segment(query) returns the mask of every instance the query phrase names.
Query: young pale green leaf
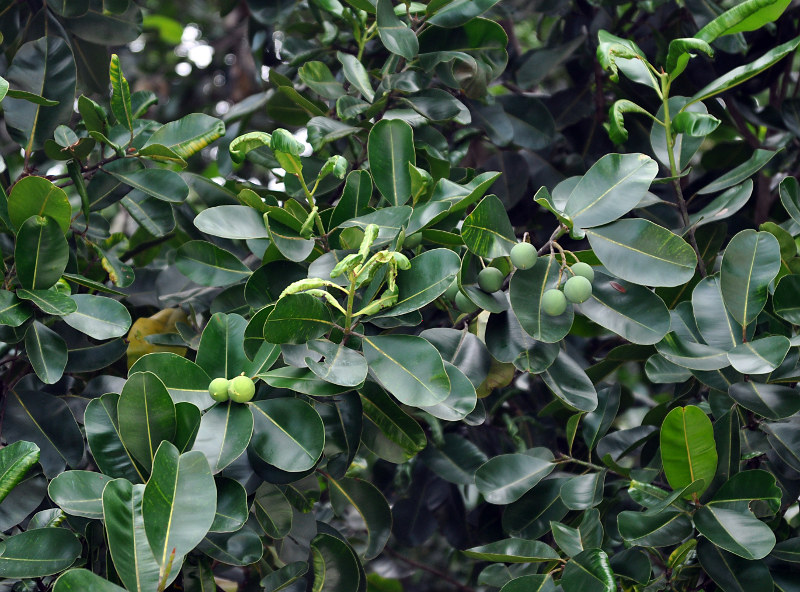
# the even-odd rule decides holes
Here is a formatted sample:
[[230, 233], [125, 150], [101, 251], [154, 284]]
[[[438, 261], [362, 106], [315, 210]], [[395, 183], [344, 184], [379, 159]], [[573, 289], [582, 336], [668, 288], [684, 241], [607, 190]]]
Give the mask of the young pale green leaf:
[[694, 57], [692, 52], [701, 52], [712, 58], [714, 57], [714, 50], [706, 41], [696, 38], [679, 38], [670, 41], [666, 62], [666, 70], [673, 80], [682, 73], [691, 57]]
[[609, 120], [607, 129], [609, 137], [614, 144], [620, 144], [625, 142], [628, 138], [628, 132], [624, 124], [624, 114], [629, 113], [633, 113], [642, 114], [650, 116], [649, 112], [632, 101], [625, 99], [619, 99], [614, 102], [609, 110]]
[[133, 133], [133, 122], [134, 118], [129, 85], [122, 71], [119, 58], [116, 54], [112, 54], [109, 67], [109, 76], [112, 88], [111, 105], [112, 111], [118, 123], [125, 127]]
[[695, 38], [705, 41], [709, 43], [722, 36], [756, 30], [768, 23], [775, 21], [786, 10], [791, 0], [744, 0], [723, 13], [708, 23], [699, 31], [695, 34]]
[[666, 478], [673, 490], [683, 488], [700, 479], [705, 483], [704, 490], [711, 482], [717, 469], [717, 454], [712, 425], [707, 415], [697, 406], [676, 407], [665, 418], [660, 429], [661, 456]]
[[159, 144], [165, 146], [182, 158], [186, 159], [224, 135], [225, 131], [225, 124], [220, 120], [201, 113], [192, 113], [176, 121], [171, 122], [157, 129], [144, 145]]
[[7, 445], [0, 450], [0, 502], [5, 499], [14, 487], [23, 479], [30, 468], [38, 462], [40, 455], [40, 451], [38, 446], [32, 442], [20, 440]]
[[704, 137], [712, 133], [721, 124], [720, 120], [713, 116], [708, 114], [698, 113], [687, 111], [683, 111], [675, 116], [672, 121], [673, 128], [676, 132], [685, 134], [692, 137]]

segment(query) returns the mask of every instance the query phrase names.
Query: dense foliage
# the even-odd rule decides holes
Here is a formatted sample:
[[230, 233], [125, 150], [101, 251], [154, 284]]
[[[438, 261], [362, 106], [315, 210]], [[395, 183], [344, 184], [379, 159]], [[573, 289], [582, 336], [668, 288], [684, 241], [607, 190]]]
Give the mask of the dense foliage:
[[178, 2], [148, 0], [6, 0], [0, 3], [2, 42], [0, 208], [0, 440], [0, 591], [312, 590], [316, 592], [707, 590], [764, 592], [800, 590], [800, 334], [800, 183], [800, 78], [794, 65], [800, 38], [800, 11], [787, 0], [679, 1], [350, 0]]

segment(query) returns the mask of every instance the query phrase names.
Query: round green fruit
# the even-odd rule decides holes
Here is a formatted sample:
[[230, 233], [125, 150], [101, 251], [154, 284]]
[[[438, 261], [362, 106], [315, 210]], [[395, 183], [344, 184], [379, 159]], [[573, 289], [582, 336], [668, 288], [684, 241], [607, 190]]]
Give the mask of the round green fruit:
[[495, 267], [486, 267], [479, 272], [477, 279], [480, 289], [488, 293], [493, 293], [499, 290], [502, 286], [505, 277], [499, 269]]
[[550, 289], [545, 291], [542, 297], [541, 304], [542, 310], [547, 314], [551, 316], [559, 316], [565, 312], [567, 305], [567, 301], [565, 296], [559, 289]]
[[479, 309], [466, 295], [459, 291], [455, 297], [455, 305], [461, 312], [469, 314]]
[[409, 249], [414, 249], [422, 243], [422, 237], [421, 233], [417, 232], [406, 237], [404, 241], [403, 247]]
[[453, 302], [459, 292], [459, 289], [457, 280], [453, 280], [453, 281], [447, 289], [444, 294], [444, 298], [449, 301]]
[[564, 295], [570, 302], [577, 303], [582, 303], [589, 299], [592, 293], [592, 283], [585, 277], [576, 275], [568, 279], [564, 286]]
[[210, 395], [215, 401], [224, 402], [229, 399], [228, 389], [229, 387], [229, 381], [224, 378], [214, 378], [209, 385], [208, 390]]
[[511, 261], [516, 268], [524, 270], [528, 269], [534, 266], [538, 257], [537, 250], [531, 243], [523, 242], [517, 244], [511, 249], [510, 254]]
[[569, 268], [576, 276], [580, 276], [586, 278], [590, 282], [594, 281], [595, 274], [594, 270], [589, 264], [582, 262], [577, 262]]
[[255, 384], [249, 377], [242, 375], [234, 378], [230, 381], [228, 388], [228, 394], [231, 400], [237, 403], [245, 403], [251, 400], [255, 393]]

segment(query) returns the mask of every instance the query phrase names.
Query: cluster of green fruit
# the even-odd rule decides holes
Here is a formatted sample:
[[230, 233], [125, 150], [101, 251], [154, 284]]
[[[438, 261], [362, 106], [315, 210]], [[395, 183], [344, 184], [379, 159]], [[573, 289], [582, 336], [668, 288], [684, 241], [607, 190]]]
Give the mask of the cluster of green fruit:
[[224, 402], [230, 400], [237, 403], [245, 403], [250, 401], [253, 397], [255, 393], [255, 385], [252, 379], [242, 374], [230, 380], [221, 377], [213, 379], [209, 385], [208, 390], [212, 399], [219, 402]]
[[577, 262], [568, 268], [573, 274], [563, 285], [563, 291], [557, 288], [547, 290], [542, 294], [541, 307], [544, 312], [551, 316], [558, 316], [566, 312], [567, 301], [578, 304], [584, 302], [592, 296], [592, 282], [594, 278], [594, 271], [591, 266], [583, 262]]

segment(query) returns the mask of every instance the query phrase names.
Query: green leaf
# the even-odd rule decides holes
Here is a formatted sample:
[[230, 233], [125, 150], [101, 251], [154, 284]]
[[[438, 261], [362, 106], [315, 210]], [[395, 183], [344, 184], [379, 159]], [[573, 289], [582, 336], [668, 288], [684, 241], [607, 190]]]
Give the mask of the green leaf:
[[370, 82], [368, 73], [359, 60], [354, 56], [337, 51], [337, 58], [342, 65], [343, 69], [342, 71], [347, 81], [355, 87], [368, 102], [372, 103], [374, 100], [375, 93]]
[[69, 247], [62, 230], [57, 221], [50, 217], [31, 216], [23, 222], [18, 231], [15, 247], [14, 255], [17, 268], [17, 276], [23, 288], [34, 289], [47, 289], [54, 285], [66, 268], [69, 257]]
[[524, 575], [513, 579], [504, 584], [500, 592], [553, 592], [556, 588], [551, 578], [550, 574], [532, 574], [530, 575]]
[[402, 403], [412, 406], [431, 406], [445, 400], [450, 395], [450, 383], [440, 354], [429, 342], [422, 338], [410, 335], [379, 335], [363, 338], [363, 351], [371, 370], [380, 383]]
[[474, 18], [479, 16], [493, 7], [500, 0], [454, 0], [447, 3], [440, 8], [432, 10], [430, 5], [427, 11], [434, 13], [428, 18], [428, 22], [439, 27], [450, 28], [462, 26]]
[[209, 464], [212, 473], [217, 473], [234, 461], [245, 451], [250, 441], [253, 430], [253, 414], [243, 405], [231, 402], [217, 404], [203, 415], [192, 449], [198, 450], [204, 454]]
[[462, 420], [475, 410], [477, 403], [477, 395], [475, 387], [467, 376], [458, 368], [449, 362], [444, 361], [445, 368], [451, 385], [450, 393], [446, 399], [436, 405], [420, 407], [425, 411], [437, 418], [447, 421], [458, 421]]
[[285, 589], [304, 575], [305, 575], [308, 569], [308, 564], [304, 561], [298, 561], [286, 565], [270, 573], [261, 580], [260, 585], [264, 587], [264, 592], [275, 592]]
[[0, 290], [0, 325], [12, 327], [19, 327], [32, 316], [32, 312], [28, 306], [12, 292], [5, 290]]
[[300, 344], [320, 337], [332, 329], [333, 325], [330, 312], [326, 304], [319, 299], [309, 294], [289, 294], [280, 299], [277, 303], [264, 324], [264, 337], [267, 342], [279, 344]]
[[593, 165], [575, 186], [567, 199], [564, 209], [565, 214], [570, 217], [577, 228], [589, 228], [613, 222], [625, 214], [638, 204], [645, 195], [658, 172], [658, 165], [654, 160], [643, 154], [609, 154], [604, 156]]
[[199, 284], [207, 286], [225, 286], [246, 279], [252, 272], [232, 253], [208, 242], [196, 240], [184, 243], [177, 250], [175, 261], [175, 265], [182, 274]]
[[96, 339], [103, 340], [125, 335], [131, 327], [131, 317], [126, 307], [121, 303], [111, 298], [86, 294], [78, 294], [71, 297], [77, 305], [77, 311], [63, 317], [64, 322], [76, 329]]
[[347, 175], [342, 195], [333, 210], [328, 226], [329, 230], [333, 229], [353, 218], [357, 218], [368, 212], [367, 207], [373, 191], [372, 179], [368, 171], [361, 170], [354, 170]]
[[[205, 456], [200, 451], [192, 451], [181, 454], [170, 442], [162, 442], [154, 458], [151, 477], [145, 487], [142, 499], [142, 511], [146, 536], [161, 569], [160, 580], [166, 580], [165, 570], [173, 557], [177, 560], [185, 555], [199, 543], [207, 533], [214, 519], [216, 507], [216, 488]], [[173, 564], [172, 568], [177, 570], [178, 565]]]
[[381, 458], [397, 464], [407, 461], [425, 448], [427, 441], [425, 434], [417, 422], [408, 415], [376, 384], [367, 381], [359, 390], [363, 411], [363, 426], [362, 439], [365, 446]]
[[554, 539], [559, 547], [570, 557], [574, 556], [587, 549], [601, 547], [603, 536], [603, 530], [600, 520], [600, 514], [596, 508], [584, 513], [584, 515], [579, 528], [572, 528], [560, 523], [555, 522], [551, 522], [551, 527]]
[[397, 236], [402, 228], [408, 223], [412, 213], [412, 208], [408, 206], [391, 206], [382, 208], [372, 213], [357, 217], [342, 223], [339, 227], [344, 228], [356, 227], [364, 230], [369, 224], [376, 224], [379, 228], [378, 236], [373, 244], [373, 248], [387, 244]]
[[396, 281], [399, 289], [398, 302], [380, 317], [396, 316], [417, 310], [428, 304], [443, 294], [450, 285], [458, 273], [460, 266], [458, 256], [448, 249], [430, 249], [413, 258], [410, 269], [399, 271]]
[[485, 454], [470, 441], [455, 434], [449, 433], [444, 435], [444, 439], [442, 443], [426, 447], [422, 455], [425, 464], [440, 477], [452, 483], [466, 485], [474, 483], [475, 470], [488, 460]]
[[766, 502], [772, 512], [777, 512], [781, 506], [782, 491], [776, 484], [775, 476], [764, 470], [757, 469], [753, 470], [742, 471], [734, 475], [721, 486], [708, 505], [723, 504], [734, 502], [761, 500]]
[[707, 42], [701, 39], [689, 37], [670, 40], [666, 62], [666, 70], [673, 80], [683, 72], [690, 58], [694, 56], [692, 52], [701, 52], [712, 58], [714, 57], [714, 50]]
[[254, 564], [263, 556], [264, 546], [258, 535], [253, 531], [246, 527], [234, 533], [208, 533], [197, 548], [210, 557], [226, 565], [243, 566]]
[[419, 52], [419, 43], [415, 33], [402, 22], [395, 14], [393, 5], [391, 0], [377, 0], [376, 6], [378, 31], [382, 43], [391, 53], [399, 55], [408, 60], [414, 59]]
[[40, 528], [19, 533], [4, 539], [0, 544], [0, 578], [37, 578], [57, 573], [69, 567], [81, 554], [82, 546], [75, 534], [68, 530], [60, 528]]
[[172, 206], [168, 203], [145, 195], [135, 190], [121, 199], [121, 203], [131, 216], [149, 233], [155, 237], [164, 237], [175, 228], [175, 219]]
[[[413, 139], [413, 129], [405, 122], [398, 119], [391, 120], [383, 119], [375, 124], [369, 134], [367, 147], [372, 177], [378, 190], [389, 202], [391, 206], [399, 206], [405, 204], [411, 196], [411, 177], [409, 172], [408, 165], [416, 165], [416, 160]], [[380, 0], [390, 5], [390, 0]]]
[[247, 494], [242, 484], [230, 478], [217, 477], [215, 481], [217, 489], [217, 503], [214, 520], [210, 528], [211, 532], [234, 532], [239, 530], [247, 520], [249, 512]]
[[800, 399], [796, 395], [795, 389], [787, 386], [772, 384], [765, 384], [751, 381], [732, 384], [729, 389], [728, 393], [732, 399], [742, 406], [765, 418], [775, 420], [789, 417], [800, 411]]
[[641, 286], [624, 281], [618, 281], [602, 273], [597, 273], [590, 299], [580, 305], [580, 312], [596, 323], [610, 330], [631, 342], [637, 344], [650, 345], [659, 342], [670, 331], [670, 314], [664, 302], [653, 292]]
[[492, 458], [478, 468], [475, 474], [475, 484], [488, 503], [502, 505], [508, 504], [517, 500], [551, 472], [556, 466], [551, 462], [525, 454], [516, 453], [512, 454], [503, 454]]
[[334, 100], [345, 94], [345, 90], [341, 83], [336, 80], [327, 65], [319, 61], [307, 61], [298, 70], [298, 75], [307, 87], [322, 97], [327, 99]]
[[626, 99], [621, 99], [615, 101], [609, 110], [609, 120], [607, 129], [609, 137], [614, 144], [621, 144], [628, 140], [628, 132], [624, 124], [624, 113], [632, 113], [649, 115], [649, 112], [642, 107], [631, 101]]
[[511, 249], [517, 242], [513, 228], [508, 218], [505, 207], [498, 197], [490, 195], [482, 200], [464, 221], [461, 230], [461, 234], [465, 244], [472, 252], [481, 257], [492, 258], [509, 256]]
[[131, 455], [149, 471], [152, 465], [155, 454], [161, 442], [172, 440], [176, 432], [176, 420], [175, 407], [165, 386], [157, 376], [150, 372], [140, 372], [130, 376], [123, 387], [117, 406], [120, 438]]
[[748, 503], [746, 501], [705, 505], [694, 514], [694, 523], [699, 532], [716, 545], [745, 559], [761, 559], [770, 553], [776, 542], [775, 535], [767, 525], [755, 517], [748, 508]]
[[149, 145], [158, 144], [165, 146], [180, 156], [185, 159], [209, 145], [217, 139], [223, 136], [225, 132], [225, 124], [220, 120], [201, 113], [192, 113], [176, 121], [168, 123], [157, 130], [145, 143], [145, 147]]
[[[309, 369], [290, 366], [285, 366], [259, 374], [258, 377], [265, 381], [271, 387], [291, 390], [301, 393], [319, 397], [338, 395], [348, 391], [352, 387], [342, 386], [324, 380]], [[306, 361], [312, 358], [305, 358]]]
[[713, 116], [708, 114], [685, 111], [676, 115], [672, 121], [672, 124], [676, 132], [685, 134], [692, 137], [704, 137], [712, 133], [721, 124], [720, 120]]
[[560, 498], [561, 487], [567, 480], [562, 478], [552, 478], [542, 481], [518, 500], [508, 505], [503, 514], [502, 523], [504, 531], [514, 536], [531, 539], [540, 537], [551, 530], [550, 525], [551, 521], [561, 520], [569, 511]]
[[133, 171], [121, 171], [105, 170], [111, 175], [123, 183], [148, 195], [165, 202], [174, 203], [182, 203], [189, 195], [189, 187], [186, 182], [179, 174], [172, 170], [155, 168], [146, 168]]
[[661, 456], [666, 478], [671, 487], [676, 490], [685, 487], [702, 478], [705, 484], [698, 494], [702, 492], [712, 481], [717, 467], [717, 454], [711, 422], [705, 413], [697, 406], [676, 407], [665, 417], [660, 430]]
[[781, 203], [794, 221], [800, 224], [800, 184], [794, 176], [788, 176], [781, 181], [779, 187], [779, 191]]
[[321, 533], [315, 536], [311, 542], [311, 557], [314, 575], [312, 587], [313, 592], [352, 592], [361, 590], [361, 574], [363, 569], [354, 551], [345, 542], [330, 534]]
[[564, 484], [561, 489], [561, 498], [565, 505], [571, 510], [585, 510], [593, 507], [599, 504], [603, 499], [603, 489], [605, 482], [605, 471], [590, 473], [569, 478]]
[[[77, 304], [70, 296], [53, 290], [27, 290], [20, 288], [15, 292], [19, 299], [31, 301], [43, 312], [49, 315], [54, 315], [61, 316], [70, 314], [77, 310]], [[19, 313], [25, 312], [22, 310], [15, 311]]]
[[580, 411], [591, 412], [597, 407], [598, 401], [595, 388], [583, 369], [568, 355], [563, 351], [559, 351], [558, 355], [555, 360], [542, 374], [542, 379], [551, 391], [560, 401], [571, 409]]
[[688, 282], [694, 274], [697, 258], [693, 249], [686, 241], [661, 226], [644, 219], [622, 219], [604, 226], [587, 230], [586, 235], [595, 254], [602, 263], [612, 274], [638, 285], [657, 286], [677, 286]]
[[510, 538], [461, 551], [468, 557], [481, 560], [508, 563], [530, 563], [550, 561], [558, 558], [556, 551], [541, 541]]
[[699, 31], [695, 34], [696, 38], [710, 43], [721, 36], [756, 30], [768, 23], [777, 20], [790, 4], [790, 0], [744, 0], [723, 13], [708, 23]]
[[108, 581], [86, 569], [80, 568], [76, 568], [65, 572], [55, 581], [53, 592], [80, 592], [86, 590], [91, 590], [94, 592], [126, 592], [124, 589]]
[[88, 471], [65, 471], [51, 481], [48, 487], [48, 495], [66, 514], [94, 519], [103, 519], [102, 497], [103, 489], [112, 478], [96, 472]]
[[122, 442], [119, 432], [119, 427], [117, 410], [119, 395], [112, 392], [90, 401], [85, 411], [84, 420], [89, 447], [96, 464], [104, 474], [117, 478], [123, 478], [136, 483], [142, 483], [146, 480], [130, 453]]
[[68, 356], [66, 343], [60, 335], [38, 321], [34, 321], [28, 328], [25, 334], [25, 348], [31, 364], [39, 379], [46, 384], [55, 384], [62, 376], [67, 362]]
[[738, 345], [728, 352], [728, 357], [734, 369], [744, 374], [764, 374], [776, 369], [783, 361], [790, 348], [790, 342], [788, 338], [778, 335], [761, 338]]
[[585, 550], [569, 560], [566, 565], [560, 583], [565, 592], [613, 592], [617, 589], [613, 571], [610, 565], [608, 555], [599, 548]]
[[332, 505], [334, 510], [338, 515], [344, 516], [350, 505], [358, 512], [365, 525], [367, 532], [367, 540], [363, 550], [358, 553], [368, 559], [373, 559], [381, 553], [387, 542], [391, 533], [392, 525], [392, 514], [387, 501], [378, 489], [370, 483], [364, 480], [346, 477], [340, 480], [329, 479]]
[[709, 371], [725, 368], [730, 365], [726, 350], [702, 344], [680, 337], [673, 331], [666, 335], [664, 339], [655, 346], [657, 350], [663, 357], [676, 365], [694, 370]]
[[211, 380], [208, 374], [199, 366], [193, 362], [176, 354], [168, 352], [157, 352], [142, 356], [130, 367], [129, 375], [139, 372], [150, 372], [156, 375], [166, 387], [174, 403], [189, 402], [201, 409], [206, 409], [214, 402], [208, 395], [208, 386]]
[[699, 211], [689, 216], [689, 224], [697, 227], [720, 220], [726, 219], [742, 209], [749, 200], [753, 189], [753, 181], [749, 179], [740, 184], [733, 186], [728, 189]]
[[693, 533], [693, 527], [691, 521], [686, 513], [674, 508], [667, 508], [657, 512], [651, 511], [644, 512], [624, 511], [618, 515], [617, 520], [619, 531], [626, 543], [651, 547], [663, 547], [677, 544]]
[[509, 294], [512, 308], [523, 330], [535, 340], [547, 343], [556, 343], [560, 341], [569, 333], [574, 317], [573, 307], [569, 304], [565, 313], [556, 317], [549, 317], [541, 308], [541, 302], [542, 296], [546, 290], [556, 288], [559, 278], [560, 266], [555, 257], [540, 257], [532, 268], [525, 270], [516, 270], [511, 278]]
[[134, 117], [131, 102], [131, 97], [129, 85], [122, 71], [119, 58], [116, 54], [112, 54], [109, 67], [109, 77], [111, 81], [112, 90], [111, 103], [111, 109], [117, 121], [133, 133], [133, 123]]
[[72, 208], [65, 192], [48, 180], [42, 177], [31, 175], [21, 179], [13, 186], [8, 198], [8, 215], [15, 230], [19, 230], [25, 221], [32, 216], [48, 216], [56, 221], [65, 235], [68, 231], [72, 214]]
[[773, 48], [758, 59], [748, 64], [735, 68], [724, 75], [717, 78], [692, 96], [691, 101], [693, 103], [706, 100], [711, 97], [743, 83], [769, 68], [794, 51], [800, 44], [800, 36], [792, 40]]
[[108, 546], [117, 574], [130, 592], [148, 592], [157, 588], [159, 583], [159, 566], [147, 540], [144, 524], [142, 506], [145, 485], [139, 484], [133, 485], [125, 479], [117, 479], [110, 482], [102, 491], [102, 514], [108, 538]]
[[713, 182], [700, 189], [697, 193], [702, 195], [712, 193], [723, 190], [738, 184], [747, 179], [764, 167], [779, 151], [770, 151], [761, 149], [757, 149], [749, 159], [718, 178]]
[[726, 551], [709, 541], [700, 539], [697, 546], [697, 557], [704, 570], [719, 587], [723, 592], [739, 592], [745, 590], [749, 592], [772, 592], [775, 588], [770, 571], [764, 562], [746, 560]]
[[76, 67], [72, 52], [67, 42], [60, 37], [46, 36], [26, 43], [17, 50], [4, 76], [12, 88], [59, 102], [54, 106], [46, 106], [18, 98], [10, 91], [3, 102], [4, 119], [13, 140], [20, 144], [27, 153], [42, 148], [46, 140], [51, 138], [58, 125], [68, 123], [72, 115], [76, 84]]
[[285, 537], [291, 530], [293, 518], [293, 511], [291, 505], [282, 491], [275, 485], [265, 482], [260, 485], [256, 491], [253, 505], [255, 517], [267, 535], [273, 538], [278, 539]]
[[310, 358], [304, 359], [308, 367], [316, 376], [327, 382], [346, 387], [356, 387], [363, 383], [367, 376], [368, 368], [366, 360], [360, 353], [341, 344], [336, 344], [326, 340], [320, 339], [309, 342], [308, 346], [310, 350], [323, 355], [322, 361], [315, 361]]
[[244, 351], [244, 336], [248, 321], [236, 314], [215, 313], [211, 318], [203, 331], [197, 353], [196, 362], [210, 377], [223, 377], [229, 379], [239, 375], [251, 364]]
[[737, 346], [742, 343], [743, 332], [741, 326], [726, 309], [724, 303], [718, 274], [703, 279], [696, 285], [692, 293], [692, 306], [693, 314], [699, 332], [706, 343], [710, 346], [728, 350]]
[[194, 224], [197, 229], [204, 233], [223, 238], [244, 240], [251, 239], [268, 238], [269, 234], [262, 217], [256, 210], [248, 206], [232, 205], [223, 205], [204, 209], [195, 217]]
[[299, 262], [303, 261], [310, 255], [314, 248], [316, 242], [312, 239], [306, 239], [299, 235], [297, 231], [285, 225], [266, 215], [264, 215], [263, 219], [271, 241], [280, 252], [284, 256], [291, 261]]
[[777, 240], [772, 234], [748, 229], [738, 233], [731, 239], [722, 257], [720, 284], [723, 300], [728, 311], [740, 325], [745, 326], [754, 320], [765, 306], [768, 293], [768, 286], [780, 270], [780, 246]]
[[324, 425], [318, 413], [307, 403], [301, 400], [292, 398], [282, 398], [255, 402], [249, 405], [254, 419], [254, 428], [250, 447], [261, 459], [283, 471], [300, 472], [313, 468], [321, 456], [324, 445]]
[[16, 485], [24, 478], [29, 469], [37, 463], [39, 459], [40, 453], [39, 447], [34, 443], [25, 441], [16, 441], [0, 449], [0, 502], [2, 502]]

